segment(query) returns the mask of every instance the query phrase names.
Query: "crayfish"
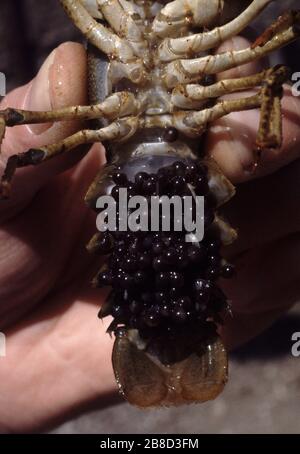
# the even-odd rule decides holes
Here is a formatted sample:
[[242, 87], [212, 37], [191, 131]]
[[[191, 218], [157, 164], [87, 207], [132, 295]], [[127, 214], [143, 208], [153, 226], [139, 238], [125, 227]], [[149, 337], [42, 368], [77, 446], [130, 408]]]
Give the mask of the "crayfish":
[[[227, 298], [218, 284], [218, 278], [231, 278], [234, 268], [221, 257], [220, 248], [236, 240], [237, 233], [218, 213], [218, 209], [231, 199], [236, 190], [212, 160], [205, 157], [199, 148], [199, 140], [212, 122], [232, 112], [260, 108], [261, 113], [256, 145], [257, 156], [266, 150], [280, 147], [282, 140], [281, 111], [282, 85], [291, 77], [287, 67], [277, 66], [247, 77], [216, 81], [214, 75], [261, 58], [298, 38], [300, 34], [300, 12], [287, 12], [276, 20], [249, 48], [216, 54], [213, 50], [226, 40], [242, 32], [272, 0], [252, 0], [242, 11], [236, 12], [228, 0], [175, 0], [170, 2], [143, 0], [60, 0], [65, 12], [86, 38], [89, 56], [89, 79], [90, 105], [70, 107], [50, 112], [36, 112], [8, 109], [0, 112], [0, 140], [4, 135], [6, 126], [79, 119], [87, 121], [87, 128], [55, 144], [27, 151], [9, 158], [0, 186], [1, 198], [9, 197], [12, 178], [17, 168], [30, 165], [37, 165], [84, 144], [105, 143], [107, 163], [92, 184], [86, 197], [87, 204], [97, 212], [97, 201], [102, 194], [110, 195], [118, 204], [120, 188], [127, 188], [128, 198], [139, 195], [149, 198], [155, 196], [204, 197], [204, 239], [186, 241], [186, 231], [125, 231], [121, 230], [98, 232], [88, 245], [88, 249], [104, 258], [104, 263], [93, 281], [93, 286], [110, 288], [110, 292], [100, 312], [100, 317], [113, 316], [109, 329], [116, 337], [113, 353], [113, 366], [120, 391], [130, 403], [143, 407], [169, 405], [210, 400], [221, 392], [227, 380], [227, 354], [216, 329], [229, 311]], [[223, 100], [224, 95], [241, 91], [256, 88], [254, 96]]]

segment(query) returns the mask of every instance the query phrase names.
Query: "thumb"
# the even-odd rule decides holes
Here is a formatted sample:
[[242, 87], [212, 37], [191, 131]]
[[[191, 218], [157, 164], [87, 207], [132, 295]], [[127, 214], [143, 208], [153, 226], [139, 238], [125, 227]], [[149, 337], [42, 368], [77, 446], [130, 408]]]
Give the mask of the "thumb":
[[[68, 106], [86, 103], [86, 56], [84, 48], [80, 45], [75, 43], [66, 43], [61, 45], [52, 52], [46, 60], [35, 78], [26, 85], [18, 88], [6, 96], [1, 104], [1, 110], [10, 107], [27, 110], [40, 111], [53, 110]], [[54, 124], [28, 125], [18, 126], [6, 129], [0, 157], [0, 172], [2, 174], [8, 157], [33, 148], [37, 148], [60, 140], [75, 132], [81, 126], [76, 122], [60, 122]], [[54, 160], [37, 167], [19, 168], [13, 181], [12, 196], [10, 201], [1, 203], [6, 206], [13, 204], [21, 205], [31, 198], [33, 194], [51, 178], [58, 173], [64, 171], [75, 163], [81, 157], [82, 151], [76, 152], [67, 156], [61, 156]]]

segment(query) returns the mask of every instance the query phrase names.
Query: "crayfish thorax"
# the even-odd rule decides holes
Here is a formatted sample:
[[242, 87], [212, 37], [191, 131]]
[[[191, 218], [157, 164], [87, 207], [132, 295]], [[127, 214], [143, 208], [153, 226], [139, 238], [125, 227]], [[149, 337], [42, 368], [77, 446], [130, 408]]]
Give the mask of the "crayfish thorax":
[[[93, 189], [93, 194], [107, 193], [115, 201], [117, 222], [116, 231], [106, 231], [98, 234], [92, 241], [90, 247], [100, 253], [107, 256], [105, 264], [93, 281], [96, 287], [111, 287], [110, 293], [100, 312], [100, 318], [110, 315], [114, 318], [108, 330], [115, 333], [117, 338], [114, 351], [114, 366], [119, 386], [130, 402], [142, 406], [149, 406], [136, 397], [128, 397], [128, 380], [134, 380], [127, 370], [130, 366], [137, 374], [142, 356], [151, 370], [157, 367], [172, 376], [176, 372], [177, 378], [181, 377], [186, 367], [192, 367], [190, 361], [200, 360], [206, 364], [214, 381], [216, 357], [208, 359], [214, 349], [222, 356], [221, 371], [217, 368], [217, 375], [221, 374], [220, 389], [224, 386], [226, 372], [224, 366], [224, 351], [218, 338], [216, 327], [222, 320], [228, 308], [227, 298], [217, 284], [219, 278], [231, 277], [233, 269], [221, 256], [222, 244], [231, 242], [235, 237], [235, 233], [217, 214], [217, 208], [233, 196], [234, 188], [210, 160], [197, 160], [192, 152], [183, 151], [179, 142], [166, 152], [166, 143], [158, 142], [137, 147], [128, 160], [112, 160], [97, 181], [98, 187]], [[178, 200], [183, 208], [187, 199], [192, 203], [187, 207], [194, 222], [200, 214], [204, 229], [204, 237], [199, 238], [182, 222], [186, 212], [182, 209], [179, 220], [174, 208], [165, 213], [163, 203], [166, 198], [170, 201]], [[129, 219], [136, 209], [130, 208], [130, 201], [136, 196], [142, 197], [146, 204], [139, 212], [140, 229], [131, 230]], [[174, 399], [168, 395], [171, 385], [164, 385], [166, 394], [160, 401], [167, 405]], [[153, 212], [152, 199], [158, 200], [159, 211]], [[194, 397], [189, 400], [205, 400], [212, 397], [206, 392], [206, 398]], [[198, 212], [200, 197], [203, 203], [204, 211]], [[134, 374], [136, 387], [142, 379]], [[126, 200], [119, 195], [126, 189]], [[164, 220], [169, 225], [164, 231]], [[153, 219], [157, 225], [153, 231]], [[124, 225], [124, 216], [128, 222]], [[180, 364], [183, 369], [177, 370]], [[175, 394], [181, 393], [178, 388]]]

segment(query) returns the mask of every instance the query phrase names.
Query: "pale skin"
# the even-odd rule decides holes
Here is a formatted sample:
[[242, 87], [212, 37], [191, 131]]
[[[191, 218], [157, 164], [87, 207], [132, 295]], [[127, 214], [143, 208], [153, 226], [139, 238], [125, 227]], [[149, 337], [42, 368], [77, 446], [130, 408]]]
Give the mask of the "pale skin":
[[[0, 361], [0, 431], [8, 432], [40, 430], [61, 420], [84, 407], [101, 406], [113, 401], [116, 395], [116, 388], [111, 365], [111, 352], [113, 341], [104, 331], [110, 320], [101, 323], [97, 318], [98, 309], [105, 297], [101, 291], [90, 289], [89, 281], [100, 264], [86, 253], [84, 246], [95, 231], [95, 217], [84, 205], [83, 197], [95, 174], [103, 162], [103, 149], [98, 145], [74, 167], [84, 153], [83, 149], [63, 156], [39, 166], [20, 169], [15, 176], [12, 197], [1, 204], [0, 257], [0, 296], [1, 330], [7, 334], [8, 355]], [[233, 318], [227, 322], [222, 334], [229, 349], [259, 334], [299, 299], [299, 256], [300, 242], [298, 233], [300, 224], [298, 183], [300, 132], [300, 101], [290, 95], [290, 89], [286, 88], [283, 104], [283, 146], [279, 151], [262, 154], [256, 173], [250, 171], [254, 163], [253, 146], [257, 132], [259, 117], [257, 110], [231, 114], [217, 121], [208, 133], [206, 144], [207, 153], [214, 157], [225, 174], [235, 183], [249, 182], [238, 187], [237, 195], [227, 208], [230, 221], [240, 230], [239, 240], [226, 252], [237, 265], [237, 275], [225, 288], [232, 301]], [[59, 47], [46, 63], [34, 82], [8, 95], [0, 108], [12, 107], [34, 110], [56, 109], [72, 105], [83, 105], [87, 103], [85, 86], [86, 60], [84, 50], [79, 45], [69, 43]], [[7, 157], [30, 148], [57, 142], [78, 130], [82, 125], [66, 122], [29, 129], [26, 125], [8, 129], [3, 143], [1, 159], [1, 174]], [[218, 74], [220, 79], [250, 75], [261, 70], [252, 63], [226, 74]], [[248, 46], [243, 39], [238, 38], [222, 46], [239, 48]], [[242, 95], [254, 95], [250, 92]]]

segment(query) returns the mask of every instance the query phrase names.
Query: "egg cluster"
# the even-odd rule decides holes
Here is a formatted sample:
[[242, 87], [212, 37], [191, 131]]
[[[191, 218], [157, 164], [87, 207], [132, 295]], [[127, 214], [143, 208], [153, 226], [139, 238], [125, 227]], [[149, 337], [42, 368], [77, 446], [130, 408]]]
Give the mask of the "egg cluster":
[[149, 196], [176, 195], [183, 197], [190, 194], [205, 196], [205, 235], [201, 242], [186, 242], [186, 230], [179, 231], [140, 232], [104, 232], [98, 244], [99, 253], [108, 255], [106, 265], [94, 280], [97, 287], [111, 287], [111, 293], [99, 316], [112, 315], [114, 319], [111, 330], [121, 325], [138, 329], [141, 335], [180, 329], [190, 324], [201, 323], [210, 320], [216, 322], [221, 321], [221, 314], [226, 310], [227, 304], [226, 297], [216, 283], [218, 277], [231, 278], [234, 269], [224, 261], [220, 254], [221, 244], [218, 231], [212, 227], [216, 208], [215, 201], [209, 190], [208, 171], [205, 165], [194, 162], [186, 163], [178, 161], [161, 169], [155, 174], [140, 172], [136, 174], [133, 181], [129, 181], [121, 168], [117, 168], [112, 177], [114, 184], [111, 194], [118, 204], [119, 189], [126, 187], [128, 191], [128, 197], [135, 195]]

